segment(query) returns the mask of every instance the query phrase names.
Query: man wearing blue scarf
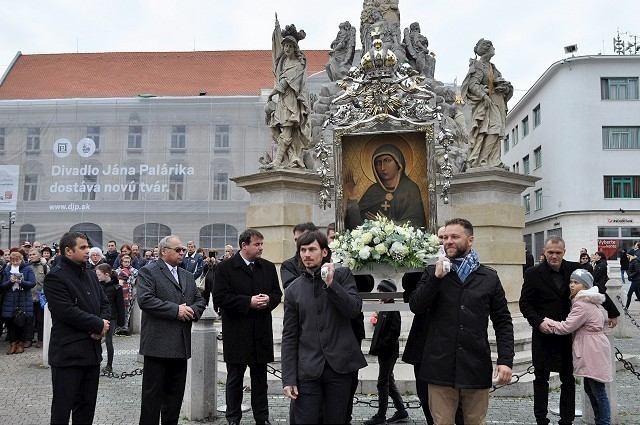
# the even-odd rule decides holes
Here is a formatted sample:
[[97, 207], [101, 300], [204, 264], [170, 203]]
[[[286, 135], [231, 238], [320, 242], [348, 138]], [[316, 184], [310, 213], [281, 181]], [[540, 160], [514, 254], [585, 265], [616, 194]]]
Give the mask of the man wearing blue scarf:
[[[465, 424], [484, 423], [488, 407], [489, 390], [492, 385], [493, 369], [487, 331], [490, 317], [495, 331], [497, 346], [497, 365], [495, 378], [498, 384], [506, 384], [511, 380], [514, 351], [514, 338], [512, 321], [504, 291], [496, 271], [480, 263], [476, 251], [472, 249], [474, 238], [472, 225], [467, 219], [455, 218], [446, 222], [443, 239], [446, 256], [438, 260], [435, 265], [427, 267], [409, 302], [411, 310], [416, 314], [426, 314], [427, 334], [419, 378], [428, 383], [429, 408], [436, 424], [453, 424], [459, 400], [461, 401]], [[447, 261], [451, 262], [450, 272], [443, 266]]]

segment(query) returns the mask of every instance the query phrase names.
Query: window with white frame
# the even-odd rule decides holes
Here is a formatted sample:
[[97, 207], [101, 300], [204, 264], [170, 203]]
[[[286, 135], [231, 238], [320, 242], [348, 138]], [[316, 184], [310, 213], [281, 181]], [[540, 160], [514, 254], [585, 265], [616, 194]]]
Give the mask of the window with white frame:
[[86, 137], [93, 140], [94, 142], [96, 151], [99, 151], [100, 147], [100, 143], [101, 129], [99, 126], [88, 126], [87, 129], [87, 133]]
[[606, 78], [601, 78], [601, 98], [604, 100], [639, 100], [638, 77], [608, 77]]
[[521, 120], [522, 126], [523, 138], [527, 136], [529, 133], [529, 119], [527, 115], [522, 121]]
[[214, 148], [219, 149], [226, 149], [230, 147], [230, 125], [215, 125], [215, 139]]
[[40, 152], [40, 139], [41, 129], [38, 127], [31, 127], [27, 129], [26, 150], [28, 152]]
[[534, 128], [538, 127], [541, 123], [541, 113], [540, 104], [538, 104], [533, 110], [533, 126]]
[[215, 173], [214, 178], [214, 183], [213, 200], [227, 200], [229, 195], [229, 174], [225, 172], [218, 172], [220, 173]]
[[24, 178], [23, 193], [23, 201], [35, 201], [37, 198], [38, 181], [39, 179], [38, 174], [25, 174]]
[[128, 184], [124, 193], [124, 200], [139, 200], [140, 188], [140, 175], [141, 174], [137, 173], [132, 175], [128, 175], [127, 174], [125, 184]]
[[522, 161], [523, 165], [523, 172], [525, 175], [529, 175], [530, 173], [530, 164], [529, 155], [524, 156]]
[[92, 200], [96, 200], [96, 190], [98, 179], [97, 175], [85, 175], [83, 178], [83, 182], [85, 190], [84, 192], [81, 192], [81, 198], [83, 201]]
[[510, 140], [509, 142], [509, 137], [507, 134], [503, 140], [503, 154], [505, 154], [509, 152], [510, 144], [509, 146]]
[[640, 149], [640, 127], [629, 127], [605, 126], [602, 129], [602, 133], [603, 149], [606, 150], [629, 149]]
[[513, 166], [513, 171], [514, 173], [518, 173], [520, 172], [519, 163], [520, 162], [516, 162]]
[[527, 194], [523, 196], [523, 205], [525, 210], [525, 214], [529, 214], [530, 212], [530, 194]]
[[535, 191], [535, 209], [537, 210], [541, 210], [543, 207], [543, 198], [542, 189], [539, 189]]
[[519, 136], [519, 128], [517, 124], [512, 130], [511, 134], [512, 142], [512, 146], [513, 146], [517, 145]]
[[171, 143], [171, 149], [186, 149], [186, 126], [182, 125], [172, 126]]
[[128, 143], [127, 145], [128, 149], [142, 149], [142, 126], [129, 126], [128, 137]]
[[177, 175], [172, 174], [169, 178], [169, 200], [184, 200], [184, 191], [185, 177], [183, 174]]
[[534, 169], [541, 167], [542, 163], [542, 157], [541, 146], [540, 146], [534, 150]]

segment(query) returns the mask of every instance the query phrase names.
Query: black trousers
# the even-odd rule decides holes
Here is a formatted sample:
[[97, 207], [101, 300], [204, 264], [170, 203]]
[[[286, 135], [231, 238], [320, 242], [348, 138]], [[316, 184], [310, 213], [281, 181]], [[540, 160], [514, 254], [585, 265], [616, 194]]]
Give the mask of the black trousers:
[[266, 364], [239, 364], [227, 363], [226, 399], [227, 407], [225, 416], [229, 422], [234, 421], [239, 423], [242, 417], [241, 407], [243, 396], [243, 378], [247, 367], [250, 367], [251, 389], [251, 405], [254, 419], [258, 424], [267, 421], [269, 417], [269, 413], [267, 395], [267, 371]]
[[[416, 383], [416, 391], [420, 400], [423, 412], [425, 416], [428, 425], [434, 425], [434, 421], [429, 409], [428, 400], [428, 383], [418, 378], [420, 374], [420, 369], [421, 363], [416, 363], [418, 364], [414, 364], [414, 372]], [[456, 413], [455, 420], [456, 425], [464, 425], [464, 418], [462, 406], [462, 402], [460, 399]]]
[[377, 381], [378, 399], [379, 406], [378, 411], [378, 416], [386, 417], [389, 396], [390, 396], [397, 411], [406, 411], [402, 397], [396, 386], [393, 371], [397, 359], [397, 355], [385, 356], [378, 356], [378, 357], [379, 372]]
[[633, 294], [635, 293], [636, 298], [640, 300], [640, 281], [635, 280], [634, 282], [632, 279], [631, 284], [629, 290], [628, 289], [626, 304], [625, 308], [628, 309], [631, 303]]
[[43, 340], [43, 328], [44, 312], [40, 305], [39, 301], [33, 303], [33, 310], [34, 314], [32, 318], [29, 320], [25, 326], [25, 334], [24, 341], [31, 342], [34, 338], [37, 331], [37, 335], [38, 333], [37, 341], [42, 342]]
[[[533, 382], [534, 396], [534, 414], [538, 425], [545, 425], [551, 423], [547, 417], [548, 411], [549, 378], [550, 374], [550, 370], [536, 368], [534, 372], [535, 377]], [[560, 372], [561, 387], [559, 411], [560, 409], [560, 425], [567, 425], [572, 424], [575, 418], [575, 382], [573, 374], [571, 371]]]
[[114, 350], [113, 341], [114, 327], [115, 321], [111, 319], [109, 329], [105, 337], [105, 342], [107, 353], [107, 365], [111, 368], [113, 364]]
[[[26, 342], [27, 338], [26, 332], [28, 331], [28, 323], [21, 327], [17, 326], [14, 322], [12, 318], [8, 319], [5, 319], [7, 326], [7, 337], [8, 341], [13, 342]], [[33, 320], [33, 316], [27, 316], [27, 322]], [[31, 341], [30, 338], [28, 341]]]
[[187, 370], [187, 359], [164, 358], [145, 356], [142, 388], [140, 425], [157, 425], [161, 419], [162, 424], [177, 424], [184, 394]]
[[353, 373], [341, 374], [336, 372], [326, 363], [321, 377], [314, 380], [299, 380], [298, 385], [298, 398], [293, 401], [293, 421], [296, 425], [309, 424], [346, 424], [348, 417], [348, 407], [352, 400], [349, 399], [350, 395]]
[[71, 417], [74, 424], [92, 424], [94, 415], [96, 403], [99, 380], [99, 365], [94, 365], [90, 366], [64, 367], [51, 367], [52, 377], [52, 389], [53, 395], [51, 409], [51, 424], [68, 424]]

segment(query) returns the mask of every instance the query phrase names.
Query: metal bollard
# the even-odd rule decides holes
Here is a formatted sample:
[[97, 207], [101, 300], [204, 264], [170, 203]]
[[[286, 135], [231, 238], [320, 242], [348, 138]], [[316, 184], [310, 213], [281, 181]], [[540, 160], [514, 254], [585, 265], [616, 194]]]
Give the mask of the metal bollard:
[[199, 320], [193, 323], [191, 334], [191, 351], [192, 357], [188, 361], [186, 384], [182, 408], [182, 413], [190, 420], [202, 420], [208, 418], [212, 419], [216, 417], [217, 401], [217, 387], [216, 383], [217, 373], [217, 340], [218, 332], [214, 327], [214, 321], [217, 314], [208, 306]]

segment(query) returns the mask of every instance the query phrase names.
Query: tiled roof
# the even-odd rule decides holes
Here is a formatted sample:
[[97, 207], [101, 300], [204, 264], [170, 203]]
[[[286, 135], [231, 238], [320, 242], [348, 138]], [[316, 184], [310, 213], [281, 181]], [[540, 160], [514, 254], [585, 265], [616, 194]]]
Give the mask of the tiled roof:
[[[202, 92], [215, 96], [228, 96], [241, 95], [258, 96], [261, 89], [274, 87], [271, 60], [271, 50], [237, 51], [143, 52], [86, 53], [20, 55], [9, 70], [0, 88], [0, 99], [112, 98], [117, 97], [134, 97], [140, 94], [152, 94], [158, 96], [196, 96]], [[327, 50], [307, 50], [307, 75], [322, 71], [329, 58]]]

